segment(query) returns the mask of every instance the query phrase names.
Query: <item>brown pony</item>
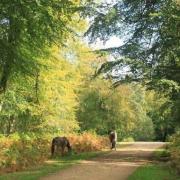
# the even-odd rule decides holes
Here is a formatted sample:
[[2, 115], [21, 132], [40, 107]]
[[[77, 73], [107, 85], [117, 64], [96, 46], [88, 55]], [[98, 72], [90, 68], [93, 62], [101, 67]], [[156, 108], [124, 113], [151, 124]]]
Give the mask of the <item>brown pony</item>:
[[69, 140], [65, 137], [55, 137], [54, 139], [53, 137], [51, 148], [51, 155], [53, 156], [55, 152], [55, 148], [56, 150], [60, 149], [61, 150], [61, 154], [63, 157], [64, 153], [65, 147], [67, 147], [69, 153], [70, 151], [71, 153], [71, 148], [72, 150]]
[[116, 131], [109, 131], [109, 138], [111, 145], [111, 149], [115, 149], [116, 150], [117, 134]]

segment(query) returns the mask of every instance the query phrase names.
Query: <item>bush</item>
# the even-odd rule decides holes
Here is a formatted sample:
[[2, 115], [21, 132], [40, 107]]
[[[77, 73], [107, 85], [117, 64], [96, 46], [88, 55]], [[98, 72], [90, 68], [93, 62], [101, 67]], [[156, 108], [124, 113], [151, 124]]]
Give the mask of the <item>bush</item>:
[[1, 148], [0, 155], [0, 166], [1, 170], [9, 172], [14, 171], [15, 171], [27, 168], [27, 167], [42, 163], [45, 159], [47, 159], [49, 152], [49, 143], [50, 138], [45, 137], [41, 137], [41, 138], [35, 136], [31, 137], [27, 135], [22, 135], [20, 136], [15, 134], [15, 135], [8, 137], [2, 137], [0, 140], [0, 150]]
[[82, 133], [84, 134], [78, 135], [71, 135], [68, 137], [73, 148], [76, 152], [83, 152], [96, 151], [101, 150], [106, 147], [108, 146], [109, 140], [108, 138], [104, 137], [98, 136], [95, 134], [90, 133], [86, 132]]
[[177, 133], [170, 138], [170, 143], [169, 148], [171, 156], [172, 163], [176, 168], [178, 171], [179, 174], [180, 172], [180, 132]]
[[[39, 136], [33, 134], [29, 135], [22, 135], [14, 134], [14, 135], [7, 137], [1, 136], [0, 139], [0, 172], [11, 172], [21, 170], [31, 166], [37, 165], [42, 163], [50, 157], [50, 149], [52, 137], [51, 135], [41, 136], [43, 135]], [[100, 137], [94, 134], [88, 133], [87, 132], [82, 134], [77, 135], [77, 134], [67, 136], [69, 139], [71, 144], [74, 151], [79, 152], [77, 153], [82, 152], [97, 151], [102, 149], [106, 146], [108, 142], [108, 138]]]

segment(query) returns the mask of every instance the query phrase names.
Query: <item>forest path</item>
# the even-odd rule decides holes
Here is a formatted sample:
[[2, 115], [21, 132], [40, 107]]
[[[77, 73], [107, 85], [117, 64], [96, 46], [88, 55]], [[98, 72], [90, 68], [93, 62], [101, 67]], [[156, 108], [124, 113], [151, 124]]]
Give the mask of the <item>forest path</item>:
[[42, 180], [126, 180], [136, 169], [138, 167], [150, 161], [151, 161], [153, 151], [158, 148], [162, 147], [165, 144], [161, 142], [135, 142], [133, 143], [120, 143], [118, 146], [117, 151], [113, 151], [107, 154], [88, 160], [83, 161], [79, 164], [73, 166], [66, 169], [64, 169], [55, 174], [53, 174], [49, 176], [43, 177]]

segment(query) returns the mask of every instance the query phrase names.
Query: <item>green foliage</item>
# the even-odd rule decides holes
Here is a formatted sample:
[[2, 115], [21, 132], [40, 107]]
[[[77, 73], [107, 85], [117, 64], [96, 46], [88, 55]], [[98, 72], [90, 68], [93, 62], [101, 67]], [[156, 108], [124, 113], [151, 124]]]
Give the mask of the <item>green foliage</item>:
[[57, 131], [58, 130], [62, 132], [69, 132], [73, 130], [78, 129], [78, 126], [75, 115], [75, 109], [77, 105], [77, 97], [75, 92], [78, 87], [79, 79], [79, 74], [76, 73], [76, 66], [71, 64], [59, 54], [58, 48], [53, 48], [51, 54], [52, 52], [52, 58], [46, 61], [46, 65], [48, 65], [48, 70], [46, 69], [42, 70], [40, 74], [39, 81], [39, 86], [40, 90], [39, 101], [41, 107], [42, 115], [46, 123], [53, 129]]
[[[169, 96], [172, 101], [167, 107], [166, 112], [171, 111], [171, 119], [167, 118], [166, 121], [172, 121], [167, 124], [173, 124], [176, 120], [176, 125], [179, 125], [179, 107], [180, 97], [179, 99], [180, 67], [179, 49], [180, 45], [179, 39], [180, 7], [178, 1], [173, 0], [161, 1], [163, 0], [149, 1], [140, 1], [118, 0], [113, 3], [100, 5], [101, 6], [94, 6], [94, 17], [86, 35], [88, 35], [92, 42], [99, 38], [100, 40], [107, 41], [110, 37], [115, 36], [125, 41], [123, 45], [119, 47], [113, 47], [101, 50], [103, 52], [108, 52], [115, 57], [115, 61], [108, 61], [102, 64], [97, 73], [108, 73], [110, 77], [115, 79], [114, 87], [116, 87], [123, 82], [129, 82], [134, 81], [139, 82], [143, 82], [153, 89], [157, 89]], [[130, 72], [126, 76], [122, 76], [121, 73], [115, 75], [111, 73], [123, 67], [128, 67]]]
[[[137, 121], [138, 127], [135, 131], [135, 135], [140, 136], [142, 139], [148, 135], [148, 133], [142, 134], [139, 130], [145, 130], [148, 125], [150, 132], [154, 129], [156, 134], [155, 139], [165, 141], [168, 135], [170, 135], [178, 129], [180, 116], [180, 95], [179, 91], [180, 75], [179, 70], [180, 66], [179, 55], [179, 49], [180, 45], [179, 40], [179, 16], [180, 7], [178, 1], [171, 0], [163, 1], [137, 1], [121, 0], [108, 4], [105, 3], [101, 6], [94, 6], [94, 18], [86, 34], [88, 35], [92, 42], [99, 38], [100, 40], [107, 41], [112, 35], [124, 40], [124, 44], [119, 47], [114, 47], [101, 50], [101, 52], [108, 52], [114, 56], [115, 61], [105, 61], [97, 71], [96, 75], [103, 73], [114, 79], [113, 83], [115, 88], [125, 82], [144, 82], [149, 89], [154, 89], [158, 93], [146, 95], [147, 109], [147, 120], [142, 119]], [[122, 76], [120, 69], [126, 66], [130, 72], [126, 76]], [[114, 74], [115, 69], [120, 73]], [[134, 94], [138, 97], [138, 92]]]
[[148, 117], [145, 118], [147, 119], [141, 119], [138, 121], [137, 122], [136, 127], [133, 131], [133, 136], [135, 140], [140, 141], [150, 141], [154, 140], [156, 135], [154, 131], [154, 125], [152, 121], [153, 120]]
[[52, 54], [46, 57], [39, 58], [38, 61], [41, 65], [41, 67], [36, 75], [32, 77], [22, 77], [20, 74], [10, 81], [10, 84], [7, 90], [0, 97], [0, 133], [8, 135], [15, 132], [39, 132], [71, 132], [80, 128], [77, 121], [75, 112], [78, 105], [78, 98], [77, 93], [87, 74], [93, 71], [88, 64], [91, 58], [95, 57], [84, 44], [77, 39], [75, 43], [69, 39], [68, 43], [69, 49], [66, 47], [60, 49], [56, 46], [48, 50]]
[[166, 161], [170, 159], [170, 153], [167, 147], [167, 145], [165, 150], [165, 148], [161, 148], [156, 150], [153, 155], [155, 160], [161, 161], [165, 160]]
[[[152, 81], [159, 79], [165, 79], [172, 80], [179, 83], [180, 76], [179, 71], [180, 62], [179, 61], [179, 15], [180, 5], [173, 0], [161, 1], [162, 0], [153, 1], [139, 1], [119, 0], [114, 3], [108, 4], [103, 4], [102, 6], [96, 7], [97, 11], [89, 29], [86, 34], [94, 41], [98, 38], [104, 41], [108, 40], [111, 36], [115, 36], [124, 39], [124, 45], [117, 47], [113, 47], [106, 50], [115, 55], [117, 63], [107, 63], [106, 70], [108, 65], [112, 69], [117, 69], [121, 66], [127, 65], [133, 74], [131, 79], [146, 79]], [[123, 63], [119, 59], [118, 55], [121, 55], [121, 59], [123, 59]]]
[[[79, 11], [83, 9], [80, 1], [63, 0], [47, 2], [40, 0], [32, 2], [21, 1], [21, 2], [16, 1], [12, 2], [3, 0], [0, 4], [1, 13], [0, 17], [0, 90], [0, 133], [8, 135], [15, 132], [29, 132], [60, 131], [71, 131], [79, 128], [75, 115], [75, 108], [77, 105], [77, 97], [75, 92], [80, 81], [80, 74], [77, 65], [82, 57], [78, 58], [79, 52], [74, 48], [79, 46], [79, 40], [75, 35], [74, 31], [81, 33], [86, 26], [85, 21], [80, 20]], [[63, 56], [68, 55], [67, 45], [73, 49], [73, 53], [77, 54], [77, 57], [70, 56], [69, 60]], [[74, 44], [68, 39], [77, 40]], [[68, 40], [71, 42], [66, 44]], [[77, 61], [76, 63], [70, 63]]]
[[[3, 134], [9, 135], [10, 134], [18, 131], [19, 132], [30, 132], [39, 131], [39, 129], [42, 123], [42, 117], [41, 119], [40, 109], [37, 103], [36, 102], [36, 97], [34, 96], [34, 92], [33, 88], [31, 84], [34, 81], [31, 79], [27, 79], [25, 82], [25, 79], [18, 77], [16, 82], [13, 83], [13, 87], [9, 88], [5, 93], [0, 96], [1, 106], [0, 113], [1, 111], [0, 118], [0, 125], [1, 123], [0, 132]], [[19, 83], [24, 83], [24, 86], [19, 85]]]
[[153, 139], [154, 135], [154, 131], [152, 122], [150, 118], [146, 115], [146, 111], [145, 92], [142, 88], [136, 85], [123, 85], [116, 89], [111, 89], [111, 83], [104, 80], [97, 79], [96, 81], [90, 82], [89, 86], [86, 86], [83, 90], [80, 95], [80, 106], [77, 112], [77, 115], [81, 129], [82, 130], [87, 130], [91, 129], [95, 130], [98, 134], [107, 134], [109, 130], [115, 128], [118, 132], [119, 139], [123, 139], [123, 138], [131, 136], [137, 140], [148, 140]]
[[169, 97], [162, 93], [160, 94], [155, 91], [148, 91], [146, 95], [146, 100], [148, 104], [147, 108], [148, 116], [151, 118], [154, 125], [154, 128], [156, 136], [155, 139], [157, 140], [166, 141], [168, 136], [173, 134], [177, 128], [177, 125], [176, 120], [175, 120], [173, 115], [172, 115], [174, 112], [173, 103], [170, 99]]
[[177, 170], [179, 174], [180, 172], [180, 132], [177, 132], [177, 133], [173, 135], [170, 139], [170, 143], [169, 148], [171, 156], [170, 155], [172, 164]]
[[18, 74], [25, 75], [34, 75], [38, 71], [40, 67], [40, 63], [38, 61], [38, 57], [43, 57], [48, 55], [47, 47], [51, 47], [51, 46], [56, 44], [63, 45], [66, 39], [72, 31], [72, 23], [70, 23], [76, 19], [71, 18], [79, 9], [79, 2], [67, 0], [67, 1], [62, 0], [58, 1], [54, 0], [50, 1], [38, 0], [39, 1], [28, 2], [24, 0], [20, 1], [10, 1], [2, 0], [0, 4], [1, 13], [0, 16], [0, 50], [0, 72], [1, 76], [0, 85], [1, 91], [5, 91], [9, 79]]

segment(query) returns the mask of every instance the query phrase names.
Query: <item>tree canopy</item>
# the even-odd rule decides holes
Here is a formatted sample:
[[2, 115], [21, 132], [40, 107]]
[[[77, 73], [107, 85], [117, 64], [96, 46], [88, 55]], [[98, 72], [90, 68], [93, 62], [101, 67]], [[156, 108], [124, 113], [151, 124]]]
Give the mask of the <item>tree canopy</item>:
[[106, 65], [103, 65], [99, 72], [106, 72], [113, 69], [117, 69], [121, 66], [126, 64], [132, 72], [131, 77], [132, 80], [137, 80], [156, 81], [160, 79], [165, 79], [172, 80], [179, 84], [180, 74], [180, 63], [179, 59], [180, 45], [180, 19], [179, 15], [180, 11], [180, 5], [176, 1], [172, 0], [162, 1], [164, 0], [122, 0], [118, 0], [113, 3], [108, 4], [104, 3], [96, 9], [96, 14], [92, 21], [91, 25], [86, 33], [92, 42], [98, 38], [106, 42], [113, 35], [124, 40], [124, 44], [119, 47], [114, 47], [101, 50], [103, 51], [107, 51], [114, 55], [116, 60], [116, 63], [107, 62]]
[[[107, 76], [113, 79], [114, 87], [116, 87], [122, 83], [133, 82], [133, 81], [143, 83], [150, 89], [154, 89], [161, 93], [165, 93], [171, 100], [168, 107], [171, 107], [171, 116], [173, 116], [175, 121], [179, 124], [179, 120], [180, 84], [180, 17], [180, 5], [178, 1], [172, 0], [163, 1], [163, 0], [118, 0], [111, 3], [103, 3], [98, 6], [94, 7], [95, 14], [94, 18], [91, 18], [91, 23], [89, 29], [85, 34], [89, 37], [90, 41], [93, 42], [99, 39], [105, 42], [112, 36], [118, 37], [124, 41], [123, 45], [119, 47], [113, 47], [105, 49], [101, 49], [100, 52], [107, 52], [114, 57], [113, 61], [109, 60], [102, 64], [98, 70], [96, 76], [101, 73], [109, 74]], [[121, 74], [123, 70], [120, 68], [125, 67], [129, 70], [128, 71], [125, 76]]]
[[24, 75], [34, 75], [38, 71], [39, 63], [36, 58], [46, 56], [48, 55], [47, 48], [53, 45], [57, 45], [59, 46], [65, 44], [65, 41], [68, 35], [73, 32], [71, 22], [77, 20], [72, 16], [79, 10], [80, 6], [79, 1], [63, 0], [54, 0], [48, 1], [42, 0], [38, 0], [30, 2], [25, 0], [19, 1], [13, 1], [2, 0], [0, 3], [0, 7], [1, 11], [0, 16], [0, 73], [1, 77], [0, 82], [0, 88], [3, 92], [6, 88], [8, 80], [16, 74], [20, 73]]
[[[14, 133], [45, 132], [51, 133], [60, 132], [73, 132], [91, 130], [104, 136], [110, 128], [116, 128], [121, 139], [130, 136], [137, 140], [147, 140], [151, 134], [151, 139], [165, 140], [168, 135], [173, 133], [178, 129], [180, 104], [179, 87], [180, 72], [179, 51], [179, 2], [171, 0], [164, 1], [160, 0], [118, 0], [108, 3], [104, 1], [82, 0], [55, 0], [17, 1], [1, 0], [0, 5], [0, 99], [0, 133], [7, 135]], [[98, 39], [105, 42], [114, 35], [124, 41], [122, 46], [94, 51], [84, 42], [83, 35], [87, 29], [86, 35], [92, 43]], [[98, 77], [100, 73], [104, 74]]]

